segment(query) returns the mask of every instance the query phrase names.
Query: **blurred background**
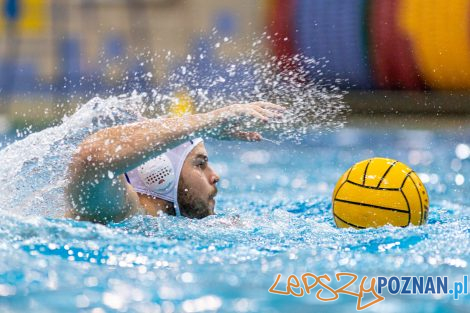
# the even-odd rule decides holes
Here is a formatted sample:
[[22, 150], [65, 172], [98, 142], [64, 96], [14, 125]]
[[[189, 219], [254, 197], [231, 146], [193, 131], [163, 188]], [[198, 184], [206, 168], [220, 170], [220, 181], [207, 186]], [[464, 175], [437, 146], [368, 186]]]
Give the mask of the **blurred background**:
[[[470, 112], [470, 0], [347, 0], [239, 0], [235, 1], [205, 0], [0, 0], [0, 128], [4, 130], [25, 125], [48, 125], [79, 103], [88, 100], [95, 95], [117, 95], [135, 90], [140, 91], [155, 85], [164, 85], [168, 74], [189, 55], [197, 55], [198, 50], [205, 49], [207, 57], [200, 67], [216, 64], [220, 53], [227, 59], [252, 48], [253, 44], [262, 37], [262, 47], [268, 56], [275, 56], [282, 60], [279, 68], [295, 70], [295, 64], [289, 61], [292, 56], [299, 53], [325, 61], [325, 69], [317, 74], [333, 80], [341, 78], [341, 88], [349, 91], [345, 100], [351, 107], [352, 113], [360, 116], [377, 115], [399, 115], [464, 116]], [[209, 51], [221, 44], [220, 50]], [[225, 41], [219, 38], [231, 38]]]

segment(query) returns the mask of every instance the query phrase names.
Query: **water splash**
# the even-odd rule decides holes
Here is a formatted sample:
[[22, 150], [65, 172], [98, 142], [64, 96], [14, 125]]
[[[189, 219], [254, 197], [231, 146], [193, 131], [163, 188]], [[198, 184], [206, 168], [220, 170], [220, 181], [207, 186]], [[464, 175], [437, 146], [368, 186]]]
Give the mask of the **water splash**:
[[[246, 51], [228, 55], [221, 49], [221, 43], [235, 45], [228, 38], [221, 39], [214, 34], [199, 43], [194, 54], [188, 54], [186, 58], [175, 66], [175, 70], [166, 77], [166, 82], [161, 88], [154, 88], [151, 92], [154, 104], [149, 108], [166, 113], [177, 92], [184, 90], [194, 101], [197, 112], [205, 112], [231, 104], [261, 101], [269, 101], [286, 106], [288, 109], [283, 118], [265, 126], [263, 131], [279, 141], [290, 140], [300, 142], [303, 135], [313, 130], [329, 131], [342, 127], [345, 122], [345, 114], [349, 109], [343, 101], [345, 91], [338, 88], [339, 81], [332, 81], [321, 77], [327, 60], [321, 59], [317, 60], [298, 54], [289, 59], [289, 67], [282, 66], [286, 60], [272, 56], [265, 48], [265, 44], [271, 39], [266, 34], [254, 41], [252, 47]], [[170, 62], [172, 58], [171, 54], [165, 56]]]
[[[144, 81], [135, 79], [140, 85], [130, 85], [137, 88], [142, 92], [133, 91], [118, 97], [112, 96], [106, 99], [94, 98], [78, 108], [74, 114], [64, 117], [61, 124], [30, 135], [0, 151], [0, 200], [5, 204], [1, 209], [22, 214], [37, 214], [54, 217], [61, 216], [64, 208], [63, 189], [66, 184], [65, 172], [73, 151], [86, 136], [102, 128], [123, 124], [139, 120], [144, 116], [153, 117], [168, 114], [178, 92], [185, 91], [194, 103], [196, 112], [205, 112], [234, 103], [246, 103], [256, 101], [270, 101], [284, 105], [289, 108], [282, 118], [264, 126], [261, 131], [268, 141], [278, 144], [286, 140], [300, 142], [305, 134], [314, 130], [329, 131], [344, 125], [344, 112], [348, 109], [343, 102], [343, 94], [333, 82], [309, 79], [311, 71], [321, 71], [321, 62], [298, 55], [294, 56], [291, 63], [295, 65], [295, 69], [282, 69], [281, 60], [270, 56], [262, 47], [262, 40], [255, 40], [250, 50], [229, 57], [222, 52], [215, 56], [221, 45], [217, 42], [211, 49], [208, 44], [197, 47], [198, 55], [188, 54], [165, 78], [165, 83], [157, 86], [151, 86], [150, 82], [154, 75], [149, 72], [126, 73], [123, 84], [129, 84], [130, 77], [140, 78]], [[169, 62], [174, 61], [172, 54], [168, 53], [161, 56], [152, 57], [143, 55], [141, 64], [151, 64], [160, 62], [162, 58]], [[220, 39], [225, 44], [231, 44], [230, 39]], [[217, 41], [215, 34], [210, 41]]]
[[[114, 87], [106, 87], [103, 93], [113, 95], [135, 91], [147, 94], [146, 115], [151, 116], [169, 114], [171, 105], [177, 101], [179, 94], [183, 93], [193, 100], [196, 112], [205, 112], [231, 104], [261, 101], [269, 101], [284, 105], [289, 109], [283, 118], [264, 127], [263, 131], [278, 140], [294, 140], [300, 143], [302, 135], [313, 130], [321, 132], [334, 130], [343, 126], [348, 107], [342, 99], [346, 92], [338, 87], [344, 80], [339, 79], [333, 80], [326, 78], [334, 76], [324, 74], [328, 60], [311, 58], [298, 54], [288, 58], [272, 56], [272, 52], [268, 49], [273, 39], [266, 33], [254, 38], [250, 47], [239, 46], [232, 38], [220, 36], [214, 28], [212, 33], [198, 38], [189, 45], [189, 53], [183, 56], [167, 50], [158, 53], [146, 52], [136, 52], [133, 61], [127, 56], [121, 59], [117, 57], [103, 62], [111, 67], [120, 66], [130, 62], [132, 69], [118, 74], [111, 70], [109, 80], [122, 82]], [[90, 89], [90, 93], [96, 93], [94, 89]], [[168, 71], [161, 72], [166, 66]]]
[[51, 127], [39, 132], [31, 134], [24, 139], [16, 141], [0, 151], [0, 200], [2, 204], [2, 210], [22, 214], [31, 214], [56, 217], [63, 215], [65, 205], [63, 197], [63, 189], [66, 183], [66, 170], [71, 157], [77, 146], [86, 136], [103, 128], [135, 121], [142, 118], [140, 113], [143, 107], [142, 95], [135, 95], [126, 98], [113, 97], [106, 99], [94, 98], [87, 103], [79, 107], [73, 115], [64, 117], [62, 122], [59, 126]]

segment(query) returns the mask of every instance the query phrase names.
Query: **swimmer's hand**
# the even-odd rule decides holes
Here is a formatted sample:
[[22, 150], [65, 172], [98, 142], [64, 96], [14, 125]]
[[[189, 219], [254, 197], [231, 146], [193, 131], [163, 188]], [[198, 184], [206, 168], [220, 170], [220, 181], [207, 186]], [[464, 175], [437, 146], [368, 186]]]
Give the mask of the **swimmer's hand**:
[[267, 102], [252, 102], [254, 103], [240, 104], [234, 104], [213, 111], [208, 113], [209, 118], [214, 120], [216, 124], [214, 128], [207, 132], [208, 134], [218, 139], [227, 140], [261, 141], [262, 135], [255, 131], [247, 131], [246, 129], [260, 128], [264, 125], [268, 124], [271, 120], [282, 118], [285, 108], [279, 105]]

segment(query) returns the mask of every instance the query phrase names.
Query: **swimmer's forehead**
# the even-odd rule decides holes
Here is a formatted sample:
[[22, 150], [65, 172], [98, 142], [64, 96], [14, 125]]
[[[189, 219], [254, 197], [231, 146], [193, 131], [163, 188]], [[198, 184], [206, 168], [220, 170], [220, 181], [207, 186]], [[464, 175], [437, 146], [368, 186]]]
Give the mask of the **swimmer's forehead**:
[[201, 142], [188, 154], [187, 159], [194, 159], [201, 158], [206, 159], [208, 158], [208, 154], [205, 147], [203, 142]]

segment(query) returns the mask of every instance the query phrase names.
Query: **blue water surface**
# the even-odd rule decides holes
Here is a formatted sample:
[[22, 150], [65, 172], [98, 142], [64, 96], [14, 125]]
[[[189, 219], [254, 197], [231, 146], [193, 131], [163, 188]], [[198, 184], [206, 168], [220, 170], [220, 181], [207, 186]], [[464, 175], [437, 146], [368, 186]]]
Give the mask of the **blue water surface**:
[[[278, 290], [285, 290], [287, 275], [309, 272], [319, 275], [351, 272], [361, 276], [448, 276], [450, 284], [469, 274], [470, 250], [469, 237], [470, 229], [469, 198], [470, 184], [470, 127], [456, 127], [441, 129], [424, 127], [414, 130], [410, 129], [377, 127], [348, 127], [333, 133], [307, 135], [302, 144], [286, 143], [279, 145], [270, 142], [250, 143], [224, 142], [209, 139], [206, 144], [213, 166], [221, 175], [216, 215], [200, 220], [164, 216], [160, 217], [138, 216], [109, 226], [37, 216], [22, 217], [8, 213], [0, 213], [0, 312], [6, 312], [234, 312], [349, 312], [355, 310], [357, 298], [345, 294], [331, 302], [320, 302], [313, 293], [299, 297], [268, 293], [278, 274], [282, 274]], [[335, 228], [331, 211], [331, 194], [337, 180], [353, 163], [375, 156], [395, 158], [411, 166], [419, 175], [427, 187], [431, 202], [428, 225], [420, 227], [397, 228], [388, 226], [377, 229], [356, 230]], [[385, 300], [365, 310], [370, 312], [442, 312], [470, 312], [470, 299], [467, 294], [454, 301], [452, 295], [416, 295], [402, 296], [385, 294]], [[324, 297], [332, 296], [325, 290]], [[365, 302], [374, 299], [366, 296]]]

